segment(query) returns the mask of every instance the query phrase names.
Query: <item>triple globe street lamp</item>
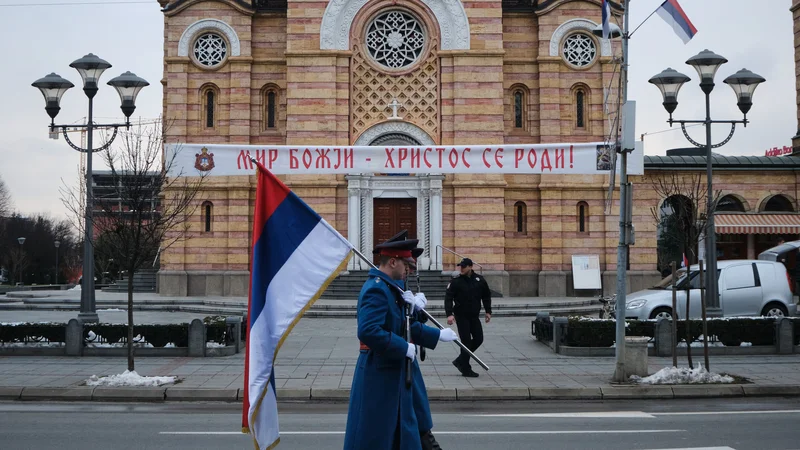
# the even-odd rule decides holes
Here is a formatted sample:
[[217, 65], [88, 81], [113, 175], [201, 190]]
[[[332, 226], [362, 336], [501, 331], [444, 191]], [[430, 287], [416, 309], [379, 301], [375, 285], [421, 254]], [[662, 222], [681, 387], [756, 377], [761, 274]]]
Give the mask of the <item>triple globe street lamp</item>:
[[[700, 77], [700, 88], [705, 93], [706, 115], [705, 120], [675, 120], [672, 116], [678, 104], [677, 97], [682, 85], [691, 80], [688, 76], [669, 68], [648, 80], [660, 89], [663, 97], [663, 106], [669, 114], [668, 124], [679, 123], [686, 139], [695, 146], [706, 149], [707, 190], [707, 223], [705, 232], [706, 276], [706, 297], [708, 301], [708, 316], [720, 316], [721, 311], [718, 294], [716, 236], [714, 224], [714, 212], [716, 208], [712, 187], [712, 149], [721, 147], [730, 141], [734, 134], [737, 123], [746, 127], [749, 122], [746, 116], [752, 106], [753, 95], [757, 86], [767, 80], [749, 70], [743, 69], [728, 77], [723, 81], [732, 88], [737, 97], [737, 104], [743, 115], [743, 120], [712, 120], [710, 112], [710, 95], [715, 86], [714, 78], [719, 68], [729, 60], [708, 50], [704, 50], [686, 61], [686, 64], [693, 66]], [[723, 141], [712, 145], [711, 136], [711, 124], [731, 124], [730, 134]], [[705, 124], [706, 138], [704, 143], [700, 143], [691, 138], [686, 129], [686, 124]]]
[[[56, 128], [61, 128], [64, 138], [73, 149], [86, 155], [86, 170], [85, 177], [86, 195], [83, 268], [80, 311], [78, 318], [84, 322], [97, 322], [94, 282], [94, 262], [92, 240], [93, 227], [92, 222], [93, 200], [92, 179], [92, 154], [107, 149], [116, 138], [118, 127], [130, 128], [130, 117], [135, 109], [136, 97], [143, 88], [149, 85], [147, 81], [128, 71], [110, 80], [107, 84], [117, 90], [121, 100], [121, 109], [126, 118], [124, 124], [94, 124], [93, 119], [93, 100], [98, 90], [99, 79], [105, 70], [111, 68], [112, 64], [90, 53], [71, 63], [70, 66], [78, 71], [83, 81], [83, 90], [88, 99], [88, 119], [86, 125], [56, 125], [54, 121], [60, 110], [60, 101], [65, 92], [74, 86], [71, 82], [53, 73], [32, 83], [32, 86], [38, 88], [44, 97], [46, 104], [45, 110], [51, 119], [50, 130], [51, 134], [56, 133]], [[71, 142], [67, 133], [67, 128], [85, 128], [87, 132], [87, 148], [80, 147]], [[98, 148], [93, 148], [93, 131], [98, 128], [103, 129], [113, 128], [113, 133], [108, 142]]]

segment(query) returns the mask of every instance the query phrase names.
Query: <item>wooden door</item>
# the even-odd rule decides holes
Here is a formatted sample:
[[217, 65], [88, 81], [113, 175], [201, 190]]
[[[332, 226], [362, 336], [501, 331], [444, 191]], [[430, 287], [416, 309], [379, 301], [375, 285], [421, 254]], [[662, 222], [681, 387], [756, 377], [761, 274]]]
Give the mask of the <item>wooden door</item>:
[[375, 246], [382, 243], [403, 230], [407, 230], [409, 239], [417, 239], [417, 231], [416, 227], [417, 221], [417, 202], [415, 198], [387, 199], [374, 199], [373, 210], [373, 216], [374, 228], [373, 232], [374, 240], [373, 245]]

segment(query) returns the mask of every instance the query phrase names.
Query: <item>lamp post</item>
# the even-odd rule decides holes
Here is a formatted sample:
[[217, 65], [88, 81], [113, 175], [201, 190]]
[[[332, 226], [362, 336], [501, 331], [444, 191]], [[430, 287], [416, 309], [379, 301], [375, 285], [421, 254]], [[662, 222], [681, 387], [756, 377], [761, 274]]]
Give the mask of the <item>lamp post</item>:
[[61, 242], [58, 240], [54, 240], [54, 244], [56, 251], [56, 256], [54, 272], [54, 284], [58, 285], [58, 265], [59, 261], [58, 254], [58, 250], [60, 246]]
[[[78, 318], [84, 322], [95, 322], [99, 320], [96, 311], [94, 284], [94, 261], [92, 241], [93, 226], [92, 221], [93, 200], [92, 179], [92, 153], [107, 149], [115, 139], [119, 127], [131, 128], [129, 119], [135, 108], [135, 100], [141, 89], [149, 85], [147, 81], [130, 72], [126, 72], [106, 83], [116, 89], [121, 99], [121, 109], [127, 120], [122, 124], [93, 124], [93, 99], [97, 93], [99, 80], [103, 72], [112, 66], [106, 61], [90, 53], [70, 64], [81, 76], [84, 85], [83, 90], [88, 99], [88, 119], [86, 125], [56, 125], [54, 120], [60, 110], [60, 102], [64, 93], [75, 85], [53, 72], [31, 84], [40, 90], [46, 101], [45, 109], [51, 119], [50, 132], [55, 133], [57, 128], [61, 128], [66, 141], [75, 150], [86, 154], [86, 171], [85, 175], [86, 193], [83, 268], [83, 282], [81, 288], [81, 303]], [[87, 128], [87, 148], [81, 148], [70, 141], [67, 132], [67, 128]], [[109, 141], [97, 148], [93, 148], [93, 131], [97, 128], [113, 128], [114, 131]]]
[[26, 239], [25, 237], [20, 237], [18, 238], [18, 242], [20, 245], [20, 256], [19, 260], [18, 269], [20, 273], [20, 285], [24, 284], [23, 283], [23, 271], [22, 267], [23, 249], [23, 245]]
[[[705, 95], [706, 115], [705, 120], [674, 120], [672, 114], [678, 105], [677, 96], [683, 84], [690, 81], [689, 77], [669, 68], [648, 80], [660, 89], [663, 97], [663, 105], [669, 114], [668, 124], [679, 123], [687, 140], [698, 148], [706, 148], [707, 194], [707, 220], [705, 232], [706, 256], [706, 298], [709, 299], [708, 316], [718, 316], [722, 314], [718, 294], [716, 239], [714, 224], [714, 212], [716, 207], [713, 194], [712, 165], [712, 149], [721, 147], [730, 141], [735, 132], [736, 124], [741, 124], [746, 127], [749, 122], [746, 117], [752, 106], [752, 99], [755, 89], [766, 79], [745, 69], [739, 71], [723, 80], [734, 90], [737, 97], [737, 104], [743, 115], [743, 120], [712, 120], [710, 112], [710, 94], [715, 86], [714, 79], [716, 73], [723, 63], [728, 63], [727, 59], [708, 50], [704, 50], [685, 62], [695, 68], [700, 78], [700, 86]], [[720, 124], [731, 124], [730, 133], [722, 142], [711, 145], [711, 125]], [[697, 142], [690, 137], [686, 130], [686, 124], [705, 124], [706, 140], [704, 144]]]

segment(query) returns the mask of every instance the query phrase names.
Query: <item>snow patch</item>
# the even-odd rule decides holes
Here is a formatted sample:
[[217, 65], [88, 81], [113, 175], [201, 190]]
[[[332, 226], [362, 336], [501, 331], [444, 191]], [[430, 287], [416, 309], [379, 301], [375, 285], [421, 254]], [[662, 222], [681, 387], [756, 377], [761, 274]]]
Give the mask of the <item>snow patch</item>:
[[93, 375], [85, 381], [87, 386], [110, 386], [114, 387], [125, 386], [143, 386], [156, 387], [168, 384], [174, 384], [178, 377], [170, 376], [163, 377], [155, 376], [150, 377], [146, 376], [141, 376], [135, 371], [132, 372], [127, 370], [122, 374], [100, 377]]
[[223, 344], [220, 344], [216, 342], [212, 341], [210, 341], [206, 343], [206, 348], [220, 348], [227, 347]]
[[126, 311], [128, 310], [115, 308], [111, 308], [109, 309], [98, 309], [97, 312], [121, 312]]
[[750, 342], [742, 342], [740, 345], [740, 347], [751, 347], [752, 345], [752, 343]]
[[660, 384], [722, 384], [733, 383], [734, 379], [730, 376], [717, 374], [712, 372], [708, 372], [702, 365], [700, 368], [695, 369], [671, 367], [666, 367], [654, 374], [644, 378], [634, 375], [629, 378], [639, 384], [653, 385]]

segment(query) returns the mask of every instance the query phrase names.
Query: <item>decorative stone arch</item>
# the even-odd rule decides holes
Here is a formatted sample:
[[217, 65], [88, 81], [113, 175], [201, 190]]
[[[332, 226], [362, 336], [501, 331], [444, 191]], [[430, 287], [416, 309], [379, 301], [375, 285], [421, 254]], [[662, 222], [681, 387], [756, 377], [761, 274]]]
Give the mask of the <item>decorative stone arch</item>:
[[743, 197], [741, 195], [730, 192], [727, 192], [719, 197], [718, 204], [723, 198], [729, 197], [734, 199], [739, 202], [743, 209], [745, 213], [750, 212], [751, 208], [748, 201]]
[[241, 52], [241, 46], [240, 41], [236, 32], [231, 26], [224, 22], [216, 19], [202, 19], [192, 24], [185, 29], [178, 43], [178, 56], [189, 56], [189, 52], [191, 44], [195, 36], [202, 32], [209, 31], [216, 31], [224, 35], [228, 42], [230, 50], [229, 56], [240, 56]]
[[797, 206], [796, 199], [789, 195], [784, 193], [778, 194], [771, 194], [761, 199], [758, 204], [758, 213], [769, 212], [765, 210], [767, 205], [770, 200], [775, 197], [783, 197], [789, 204], [792, 210], [787, 212], [794, 212], [797, 210]]
[[424, 146], [437, 145], [433, 138], [421, 128], [409, 122], [397, 121], [387, 121], [375, 125], [369, 128], [360, 135], [355, 142], [353, 146], [367, 146], [380, 136], [393, 133], [406, 135], [417, 141]]
[[[470, 34], [469, 21], [463, 6], [460, 0], [418, 0], [432, 11], [438, 23], [442, 50], [470, 50]], [[327, 6], [322, 20], [320, 38], [320, 49], [327, 50], [349, 50], [350, 44], [351, 27], [358, 12], [367, 4], [369, 0], [331, 0]]]
[[[560, 57], [560, 46], [565, 36], [575, 31], [582, 31], [594, 38], [591, 31], [598, 25], [587, 19], [571, 19], [560, 25], [554, 32], [550, 39], [549, 56]], [[600, 54], [604, 57], [612, 56], [611, 40], [598, 38], [600, 45]]]

